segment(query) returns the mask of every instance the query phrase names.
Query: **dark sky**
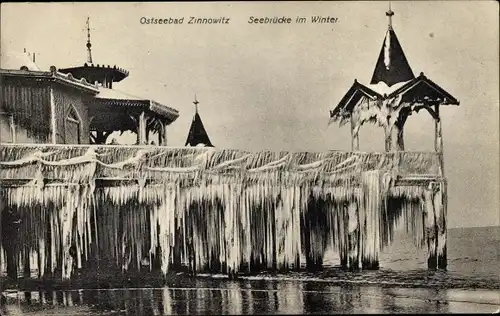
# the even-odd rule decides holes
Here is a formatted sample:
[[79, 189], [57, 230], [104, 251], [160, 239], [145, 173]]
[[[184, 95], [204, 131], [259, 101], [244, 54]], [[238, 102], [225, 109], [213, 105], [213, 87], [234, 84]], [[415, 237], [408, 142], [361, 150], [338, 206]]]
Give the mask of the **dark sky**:
[[[224, 148], [322, 151], [331, 149], [350, 150], [350, 127], [327, 126], [329, 110], [337, 104], [356, 78], [363, 83], [369, 83], [387, 27], [387, 2], [303, 2], [219, 3], [103, 4], [97, 3], [75, 4], [1, 4], [1, 51], [37, 52], [37, 65], [48, 70], [51, 64], [61, 68], [83, 64], [86, 59], [86, 34], [84, 30], [87, 15], [91, 20], [94, 63], [117, 65], [130, 71], [130, 77], [113, 87], [131, 94], [150, 98], [180, 110], [180, 117], [169, 129], [169, 145], [183, 147], [194, 111], [192, 100], [197, 93], [201, 117], [214, 145]], [[498, 3], [494, 1], [407, 1], [392, 2], [394, 28], [415, 75], [422, 72], [461, 101], [460, 106], [442, 109], [446, 176], [449, 180], [449, 227], [499, 225], [499, 32]], [[434, 126], [430, 114], [421, 112], [408, 120], [405, 134], [407, 150], [433, 150]], [[364, 125], [361, 130], [361, 151], [383, 150], [384, 142], [382, 128]], [[250, 16], [261, 17], [287, 16], [294, 20], [299, 15], [309, 20], [304, 24], [276, 25], [255, 25], [247, 23]], [[141, 17], [186, 18], [183, 25], [141, 25]], [[230, 18], [230, 23], [222, 25], [187, 25], [190, 16]], [[310, 18], [317, 15], [336, 17], [338, 22], [334, 24], [311, 24]], [[135, 141], [130, 134], [124, 140]]]

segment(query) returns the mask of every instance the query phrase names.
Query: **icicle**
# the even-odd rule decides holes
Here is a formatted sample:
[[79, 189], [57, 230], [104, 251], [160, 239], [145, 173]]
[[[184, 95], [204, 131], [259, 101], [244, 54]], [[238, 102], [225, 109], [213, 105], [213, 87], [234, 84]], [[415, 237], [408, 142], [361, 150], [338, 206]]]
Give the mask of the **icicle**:
[[378, 268], [378, 257], [380, 249], [380, 215], [383, 204], [381, 193], [381, 179], [379, 171], [368, 171], [361, 174], [363, 197], [363, 206], [365, 219], [364, 232], [362, 232], [362, 254], [363, 268], [371, 269], [372, 268]]
[[436, 210], [434, 205], [436, 192], [436, 183], [431, 182], [425, 192], [424, 196], [425, 210], [424, 209], [425, 225], [426, 225], [425, 232], [427, 238], [428, 254], [428, 268], [433, 269], [437, 268], [437, 246], [438, 246], [436, 221], [439, 210]]

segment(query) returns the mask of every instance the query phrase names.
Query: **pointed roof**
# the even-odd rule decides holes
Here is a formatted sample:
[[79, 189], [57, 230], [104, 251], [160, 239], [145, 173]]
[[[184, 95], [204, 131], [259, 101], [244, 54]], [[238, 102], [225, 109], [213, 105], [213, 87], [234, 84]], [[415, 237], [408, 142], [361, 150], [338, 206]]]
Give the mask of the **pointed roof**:
[[185, 146], [190, 146], [194, 147], [199, 145], [203, 145], [207, 147], [214, 147], [211, 142], [202, 122], [201, 118], [198, 112], [196, 112], [193, 118], [191, 126], [188, 135]]
[[190, 146], [194, 147], [197, 146], [202, 145], [206, 147], [214, 147], [211, 142], [202, 122], [201, 118], [198, 112], [198, 106], [199, 102], [195, 96], [193, 103], [195, 106], [195, 112], [185, 145], [186, 146]]
[[380, 82], [386, 83], [389, 87], [397, 83], [408, 81], [414, 79], [415, 77], [392, 26], [392, 17], [395, 13], [390, 9], [386, 14], [389, 18], [389, 24], [378, 59], [374, 71], [370, 84], [376, 84]]
[[354, 83], [334, 109], [330, 111], [330, 115], [331, 121], [341, 120], [341, 124], [347, 118], [351, 117], [352, 112], [356, 105], [364, 98], [367, 100], [383, 100], [400, 95], [405, 103], [420, 104], [424, 102], [428, 104], [459, 105], [459, 101], [449, 93], [438, 85], [429, 79], [421, 72], [419, 76], [415, 77], [394, 31], [392, 27], [392, 17], [394, 13], [389, 7], [389, 11], [385, 13], [389, 18], [389, 23], [387, 32], [377, 62], [370, 84], [364, 85], [355, 80]]

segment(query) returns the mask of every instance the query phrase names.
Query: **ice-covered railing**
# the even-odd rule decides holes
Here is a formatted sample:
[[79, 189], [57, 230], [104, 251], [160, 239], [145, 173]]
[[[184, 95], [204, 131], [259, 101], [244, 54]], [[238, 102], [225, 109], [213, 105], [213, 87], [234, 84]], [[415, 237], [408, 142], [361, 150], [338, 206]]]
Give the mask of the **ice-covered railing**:
[[96, 254], [126, 270], [131, 266], [140, 268], [142, 259], [148, 257], [151, 268], [156, 261], [165, 274], [172, 266], [187, 264], [194, 271], [213, 270], [230, 274], [255, 268], [278, 269], [299, 268], [301, 253], [306, 256], [308, 266], [320, 265], [327, 244], [333, 245], [339, 251], [343, 265], [354, 268], [376, 266], [380, 249], [390, 243], [395, 222], [403, 217], [417, 244], [422, 246], [424, 238], [437, 240], [436, 224], [443, 216], [436, 188], [441, 182], [438, 154], [426, 152], [369, 153], [332, 151], [320, 153], [298, 152], [259, 152], [206, 148], [178, 148], [143, 146], [38, 145], [7, 145], [0, 148], [0, 173], [2, 198], [15, 222], [21, 225], [20, 247], [16, 256], [36, 251], [40, 269], [52, 272], [59, 266], [65, 279], [70, 276], [76, 260], [76, 268]]
[[331, 174], [347, 174], [371, 170], [386, 170], [401, 175], [439, 175], [439, 155], [434, 152], [345, 152], [339, 151], [317, 152], [273, 152], [269, 151], [251, 152], [227, 149], [199, 148], [177, 148], [152, 146], [72, 145], [12, 145], [2, 144], [0, 151], [0, 178], [5, 179], [28, 179], [41, 172], [46, 179], [57, 179], [61, 177], [68, 180], [78, 177], [76, 170], [95, 163], [96, 169], [92, 177], [99, 178], [136, 179], [149, 179], [162, 180], [167, 175], [180, 175], [184, 178], [198, 177], [202, 175], [231, 174], [253, 178], [260, 173], [279, 170], [291, 174], [298, 175], [298, 179], [314, 175], [319, 180], [330, 178]]

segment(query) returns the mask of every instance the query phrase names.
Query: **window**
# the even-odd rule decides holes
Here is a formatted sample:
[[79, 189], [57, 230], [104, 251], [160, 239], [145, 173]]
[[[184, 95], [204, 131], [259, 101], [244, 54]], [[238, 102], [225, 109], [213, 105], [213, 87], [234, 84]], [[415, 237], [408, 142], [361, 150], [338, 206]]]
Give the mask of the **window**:
[[81, 121], [79, 117], [78, 113], [74, 107], [70, 106], [67, 112], [67, 115], [65, 121], [65, 144], [79, 144], [81, 141]]

